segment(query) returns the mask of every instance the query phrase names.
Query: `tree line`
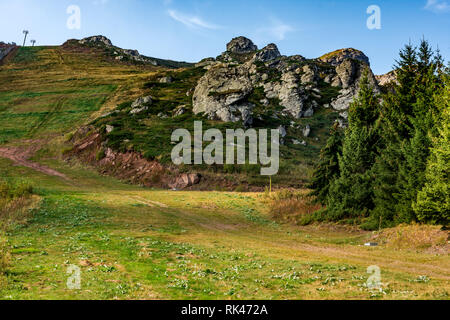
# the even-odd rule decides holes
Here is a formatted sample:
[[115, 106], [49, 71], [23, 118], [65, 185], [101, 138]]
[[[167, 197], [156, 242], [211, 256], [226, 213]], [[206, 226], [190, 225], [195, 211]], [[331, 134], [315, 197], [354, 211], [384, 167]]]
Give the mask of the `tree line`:
[[448, 225], [450, 218], [450, 191], [449, 182], [450, 160], [450, 74], [439, 51], [433, 50], [428, 41], [422, 40], [418, 47], [408, 44], [401, 51], [395, 65], [397, 79], [383, 94], [377, 94], [368, 79], [367, 73], [361, 78], [359, 95], [349, 108], [349, 127], [343, 131], [336, 126], [332, 128], [330, 137], [321, 153], [320, 161], [315, 170], [310, 187], [317, 201], [326, 207], [315, 214], [315, 218], [322, 220], [357, 222], [367, 229], [374, 229], [393, 226], [398, 224], [415, 222]]

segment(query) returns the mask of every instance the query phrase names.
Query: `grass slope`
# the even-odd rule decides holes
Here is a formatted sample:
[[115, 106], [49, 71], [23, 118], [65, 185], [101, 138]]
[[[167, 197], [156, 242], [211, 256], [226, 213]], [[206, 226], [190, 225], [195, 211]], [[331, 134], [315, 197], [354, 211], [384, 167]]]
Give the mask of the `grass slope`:
[[[260, 194], [209, 192], [175, 192], [144, 189], [123, 184], [82, 168], [71, 167], [54, 160], [42, 161], [47, 165], [56, 168], [72, 179], [71, 183], [20, 167], [11, 167], [9, 160], [0, 160], [0, 173], [12, 177], [26, 176], [37, 188], [41, 201], [29, 214], [31, 218], [27, 224], [18, 224], [7, 232], [13, 261], [7, 274], [7, 284], [0, 289], [0, 299], [191, 299], [387, 299], [449, 299], [450, 262], [447, 255], [436, 256], [421, 252], [383, 248], [369, 248], [361, 246], [371, 234], [313, 227], [300, 228], [272, 223]], [[371, 291], [365, 286], [368, 276], [366, 270], [369, 265], [378, 265], [382, 271], [383, 291]], [[67, 290], [67, 268], [72, 264], [80, 266], [82, 273], [82, 290]]]
[[[397, 250], [383, 247], [369, 248], [361, 246], [371, 234], [321, 227], [296, 227], [274, 223], [269, 215], [262, 195], [218, 192], [175, 192], [145, 189], [125, 184], [76, 164], [69, 165], [58, 159], [58, 137], [112, 109], [118, 104], [148, 93], [143, 87], [159, 69], [109, 63], [88, 54], [67, 52], [58, 47], [22, 48], [12, 62], [0, 67], [0, 143], [16, 144], [24, 147], [38, 139], [48, 144], [32, 159], [69, 177], [68, 181], [40, 173], [28, 168], [13, 165], [11, 161], [0, 158], [0, 177], [13, 180], [26, 177], [39, 197], [21, 211], [24, 217], [7, 229], [7, 242], [1, 246], [12, 254], [0, 290], [0, 299], [241, 299], [337, 299], [449, 299], [450, 262], [447, 254], [433, 255], [420, 251]], [[369, 275], [366, 271], [370, 265], [379, 265], [382, 273], [383, 291], [371, 291], [364, 285]], [[66, 285], [68, 277], [67, 268], [73, 264], [81, 268], [81, 290], [69, 290]], [[326, 123], [328, 115], [308, 120]]]
[[136, 96], [140, 92], [133, 92], [134, 88], [139, 88], [146, 78], [152, 74], [155, 68], [116, 64], [102, 60], [89, 53], [76, 53], [65, 51], [59, 47], [22, 47], [10, 63], [0, 66], [0, 139], [0, 143], [5, 143], [19, 139], [27, 139], [49, 137], [74, 130], [85, 122], [104, 106], [108, 107], [110, 102], [115, 102], [115, 96], [123, 95], [128, 96]]

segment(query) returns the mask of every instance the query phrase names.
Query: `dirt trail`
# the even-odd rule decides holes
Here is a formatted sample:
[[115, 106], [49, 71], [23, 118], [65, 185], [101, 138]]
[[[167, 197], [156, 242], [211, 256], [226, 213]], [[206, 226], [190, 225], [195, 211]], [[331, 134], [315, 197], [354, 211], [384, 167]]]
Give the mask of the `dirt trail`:
[[0, 157], [5, 158], [12, 160], [15, 164], [33, 169], [47, 175], [59, 177], [67, 181], [71, 180], [65, 175], [55, 170], [34, 162], [28, 160], [31, 155], [36, 151], [35, 148], [25, 149], [18, 147], [4, 147], [0, 149]]

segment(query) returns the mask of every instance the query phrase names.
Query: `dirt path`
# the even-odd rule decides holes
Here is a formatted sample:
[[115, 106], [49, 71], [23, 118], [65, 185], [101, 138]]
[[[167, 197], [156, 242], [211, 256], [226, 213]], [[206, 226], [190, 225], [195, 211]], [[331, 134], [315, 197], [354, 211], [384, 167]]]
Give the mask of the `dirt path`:
[[28, 160], [30, 156], [34, 153], [34, 148], [30, 149], [25, 149], [18, 147], [4, 147], [0, 149], [0, 157], [9, 159], [13, 161], [17, 165], [18, 165], [30, 168], [47, 175], [59, 177], [67, 181], [71, 180], [65, 175], [55, 170], [34, 162]]

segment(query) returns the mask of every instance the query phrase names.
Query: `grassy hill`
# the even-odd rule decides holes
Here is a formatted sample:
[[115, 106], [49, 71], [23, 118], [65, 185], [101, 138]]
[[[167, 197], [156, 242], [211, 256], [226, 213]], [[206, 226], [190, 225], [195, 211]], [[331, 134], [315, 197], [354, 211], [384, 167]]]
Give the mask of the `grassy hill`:
[[[432, 247], [403, 249], [381, 245], [373, 248], [362, 245], [372, 238], [372, 234], [350, 227], [336, 225], [299, 227], [274, 220], [267, 195], [259, 193], [216, 192], [177, 192], [144, 188], [127, 184], [105, 176], [79, 162], [66, 163], [61, 156], [68, 135], [82, 125], [92, 123], [101, 128], [106, 118], [98, 118], [120, 105], [124, 108], [136, 98], [148, 94], [156, 95], [158, 111], [169, 112], [174, 105], [189, 102], [185, 92], [200, 71], [196, 69], [171, 70], [152, 66], [117, 63], [96, 52], [67, 50], [60, 47], [22, 48], [0, 68], [0, 149], [30, 154], [29, 162], [0, 158], [0, 178], [9, 181], [24, 181], [33, 187], [33, 196], [0, 210], [0, 256], [5, 262], [0, 271], [0, 299], [314, 299], [449, 299], [449, 256]], [[326, 127], [333, 115], [322, 109], [315, 118], [301, 120], [315, 122], [313, 126], [318, 129], [309, 140], [309, 149], [281, 150], [294, 153], [284, 165], [284, 179], [298, 179], [291, 169], [296, 168], [299, 177], [308, 170], [308, 162], [315, 157], [326, 136]], [[144, 121], [121, 118], [119, 113], [115, 125], [133, 133], [133, 141], [143, 154], [155, 146], [144, 139], [145, 135], [160, 133], [159, 139], [166, 138], [170, 128], [180, 124], [171, 119], [164, 121], [153, 116]], [[367, 266], [378, 265], [382, 272], [382, 290], [372, 290], [365, 285], [368, 278]], [[69, 290], [66, 285], [69, 265], [80, 266], [82, 274], [81, 290]], [[154, 79], [169, 72], [177, 81], [170, 85], [156, 85]], [[57, 171], [60, 175], [45, 174], [44, 167]], [[180, 121], [191, 122], [193, 115], [187, 115]]]
[[[107, 124], [115, 126], [115, 131], [104, 137], [114, 149], [119, 151], [132, 150], [140, 153], [150, 160], [156, 159], [164, 163], [169, 163], [172, 146], [170, 142], [171, 133], [178, 128], [192, 129], [194, 119], [203, 120], [206, 127], [222, 128], [236, 128], [240, 124], [229, 124], [206, 120], [192, 113], [192, 90], [205, 71], [201, 68], [170, 69], [142, 64], [119, 63], [97, 48], [76, 47], [67, 45], [60, 47], [35, 47], [21, 48], [6, 64], [1, 67], [0, 82], [5, 84], [0, 89], [0, 143], [7, 143], [19, 139], [47, 139], [72, 132], [84, 124], [92, 122], [101, 132]], [[280, 174], [275, 177], [273, 183], [288, 186], [301, 186], [308, 180], [313, 166], [328, 136], [328, 130], [338, 115], [327, 109], [321, 109], [311, 118], [299, 119], [296, 124], [301, 127], [310, 124], [314, 129], [310, 137], [305, 138], [307, 145], [293, 145], [290, 138], [302, 136], [301, 129], [289, 128], [288, 144], [281, 147], [281, 165]], [[218, 169], [231, 179], [259, 186], [265, 186], [269, 183], [266, 178], [258, 176], [259, 166], [227, 166]], [[130, 105], [136, 98], [144, 95], [152, 95], [156, 100], [147, 113], [133, 117], [129, 116]], [[171, 117], [173, 110], [180, 105], [188, 107], [189, 113], [175, 119]], [[175, 81], [166, 84], [158, 82], [158, 77], [171, 76]], [[207, 166], [197, 166], [183, 170], [210, 171]], [[118, 105], [120, 112], [103, 118], [98, 117], [115, 109]], [[161, 113], [169, 116], [165, 120], [157, 116]], [[61, 149], [69, 147], [61, 145]], [[274, 129], [278, 123], [273, 123]]]
[[45, 138], [66, 133], [94, 118], [104, 109], [113, 108], [122, 97], [137, 97], [141, 93], [139, 89], [149, 76], [155, 72], [155, 67], [127, 65], [108, 61], [101, 56], [91, 52], [80, 53], [64, 50], [60, 47], [28, 47], [22, 48], [1, 67], [0, 78], [2, 85], [0, 89], [0, 142], [4, 143], [19, 139]]

